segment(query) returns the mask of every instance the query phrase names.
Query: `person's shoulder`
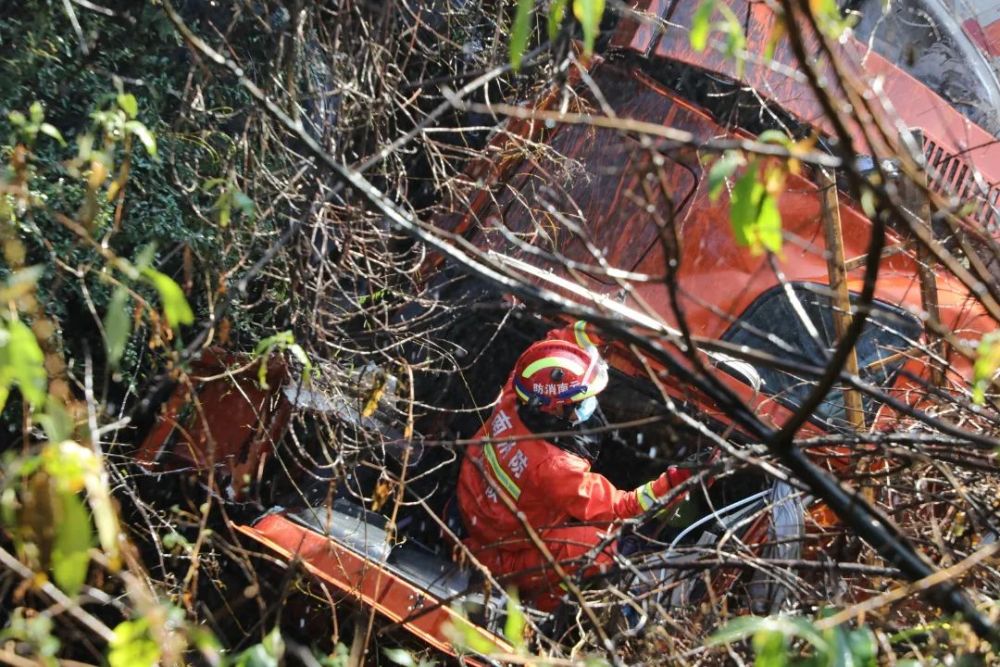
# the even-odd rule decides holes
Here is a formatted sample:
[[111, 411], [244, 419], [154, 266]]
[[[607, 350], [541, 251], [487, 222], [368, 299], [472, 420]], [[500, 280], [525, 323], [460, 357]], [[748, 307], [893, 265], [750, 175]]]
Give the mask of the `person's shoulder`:
[[590, 463], [582, 457], [543, 440], [533, 440], [539, 461], [539, 467], [551, 474], [571, 474], [590, 471]]

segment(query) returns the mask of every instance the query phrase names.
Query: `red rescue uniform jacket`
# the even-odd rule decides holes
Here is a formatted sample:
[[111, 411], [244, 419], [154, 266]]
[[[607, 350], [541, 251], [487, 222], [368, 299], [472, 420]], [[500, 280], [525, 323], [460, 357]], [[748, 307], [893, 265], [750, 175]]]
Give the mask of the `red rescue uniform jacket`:
[[[605, 541], [611, 522], [638, 516], [690, 474], [677, 468], [634, 490], [619, 490], [605, 476], [592, 472], [589, 461], [535, 436], [521, 421], [511, 375], [503, 390], [500, 402], [475, 439], [490, 438], [495, 442], [468, 447], [461, 468], [456, 498], [468, 533], [467, 546], [495, 576], [513, 575], [509, 580], [540, 608], [551, 608], [557, 603], [559, 579], [529, 537], [518, 517], [499, 496], [505, 495], [525, 521], [537, 531], [556, 560], [570, 573], [589, 562], [596, 573], [611, 564], [615, 546], [612, 541], [601, 553], [589, 553]], [[549, 337], [561, 337], [562, 330]]]

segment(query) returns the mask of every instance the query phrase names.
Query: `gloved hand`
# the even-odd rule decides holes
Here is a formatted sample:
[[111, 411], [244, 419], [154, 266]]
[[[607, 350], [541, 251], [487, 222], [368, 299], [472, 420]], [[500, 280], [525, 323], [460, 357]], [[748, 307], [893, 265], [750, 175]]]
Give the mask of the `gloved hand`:
[[[693, 473], [691, 469], [671, 466], [655, 480], [653, 480], [635, 490], [640, 507], [644, 511], [650, 508], [662, 497], [667, 495], [673, 489], [691, 477]], [[671, 506], [682, 500], [686, 494], [677, 497], [671, 504]]]
[[[665, 478], [668, 485], [667, 490], [671, 489], [681, 484], [694, 475], [691, 468], [682, 468], [675, 466], [670, 466], [665, 473], [660, 476], [660, 480]], [[665, 491], [658, 495], [665, 495]]]

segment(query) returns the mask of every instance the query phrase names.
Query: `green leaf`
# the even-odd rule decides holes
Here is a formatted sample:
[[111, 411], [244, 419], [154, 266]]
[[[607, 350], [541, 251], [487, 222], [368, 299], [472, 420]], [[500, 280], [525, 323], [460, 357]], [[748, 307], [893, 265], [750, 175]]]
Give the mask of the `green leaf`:
[[106, 479], [96, 472], [86, 475], [85, 481], [88, 499], [93, 515], [94, 522], [96, 526], [99, 541], [108, 561], [108, 566], [113, 570], [119, 566], [119, 549], [121, 530]]
[[761, 143], [768, 143], [781, 145], [790, 148], [793, 144], [792, 139], [783, 131], [775, 129], [764, 130], [757, 138], [757, 141]]
[[383, 653], [391, 662], [404, 667], [416, 667], [417, 663], [410, 652], [400, 648], [384, 648]]
[[762, 629], [755, 633], [752, 640], [752, 645], [755, 655], [754, 667], [785, 667], [787, 663], [787, 651], [788, 637], [780, 630]]
[[67, 143], [58, 129], [49, 123], [41, 123], [39, 126], [39, 132], [54, 139], [63, 146], [67, 146]]
[[229, 192], [225, 191], [219, 196], [214, 205], [214, 206], [218, 212], [218, 223], [221, 228], [226, 228], [230, 222], [232, 207], [232, 198]]
[[877, 213], [875, 192], [871, 187], [865, 186], [865, 187], [861, 194], [861, 201], [862, 209], [867, 217], [874, 218]]
[[708, 186], [710, 199], [713, 201], [717, 200], [721, 192], [726, 179], [732, 175], [737, 167], [744, 162], [742, 155], [736, 151], [727, 151], [714, 163], [708, 174]]
[[275, 348], [282, 350], [289, 350], [304, 367], [306, 373], [312, 372], [312, 364], [303, 348], [295, 342], [294, 336], [291, 331], [283, 331], [259, 341], [254, 351], [254, 357], [260, 359], [260, 365], [258, 371], [258, 381], [261, 388], [267, 390], [269, 387], [266, 381], [267, 369], [267, 360]]
[[573, 0], [573, 11], [583, 30], [584, 40], [584, 52], [586, 56], [592, 55], [605, 9], [605, 0]]
[[876, 667], [877, 663], [878, 645], [874, 633], [866, 626], [851, 630], [838, 626], [837, 630], [842, 632], [842, 644], [845, 650], [844, 659], [839, 663], [853, 667]]
[[551, 0], [549, 7], [549, 11], [547, 19], [547, 25], [548, 37], [550, 41], [555, 41], [557, 37], [565, 17], [567, 4], [568, 0]]
[[267, 381], [267, 363], [266, 358], [262, 358], [261, 362], [258, 368], [258, 383], [261, 389], [266, 390], [264, 391], [271, 389]]
[[188, 552], [193, 548], [189, 540], [185, 536], [173, 530], [173, 531], [162, 536], [162, 543], [165, 548], [171, 551], [178, 547], [180, 547], [182, 551]]
[[169, 327], [176, 329], [181, 325], [188, 325], [193, 323], [194, 315], [181, 288], [174, 280], [164, 274], [149, 267], [142, 269], [142, 275], [150, 281], [158, 292]]
[[706, 641], [706, 645], [713, 646], [731, 643], [742, 640], [760, 633], [777, 632], [786, 637], [800, 637], [810, 643], [820, 652], [828, 651], [828, 644], [808, 620], [796, 617], [786, 616], [768, 617], [744, 616], [736, 618], [714, 633]]
[[753, 162], [733, 188], [730, 206], [730, 220], [737, 244], [743, 247], [751, 247], [753, 240], [752, 230], [760, 200], [764, 193], [764, 186], [757, 182], [757, 163]]
[[510, 61], [515, 72], [520, 70], [523, 57], [529, 39], [531, 24], [531, 17], [534, 7], [534, 0], [518, 0], [510, 41]]
[[155, 157], [157, 153], [157, 147], [155, 137], [145, 125], [138, 121], [133, 120], [125, 123], [124, 129], [138, 138], [144, 146], [147, 152], [151, 157]]
[[232, 195], [233, 203], [234, 206], [239, 209], [242, 214], [247, 217], [252, 217], [254, 210], [254, 203], [252, 199], [240, 190], [235, 190]]
[[291, 331], [282, 331], [259, 341], [254, 351], [254, 356], [257, 357], [267, 354], [275, 347], [279, 347], [283, 349], [287, 346], [295, 343], [294, 336]]
[[694, 50], [699, 52], [704, 51], [707, 46], [708, 39], [711, 29], [711, 19], [714, 13], [715, 7], [715, 0], [704, 0], [697, 9], [693, 17], [689, 39], [691, 45]]
[[351, 665], [350, 656], [350, 652], [348, 648], [345, 644], [338, 642], [334, 648], [333, 653], [320, 659], [320, 664], [324, 667], [348, 667]]
[[769, 194], [765, 194], [760, 205], [755, 226], [757, 238], [763, 247], [775, 254], [780, 255], [783, 247], [782, 222], [776, 198]]
[[75, 493], [85, 487], [88, 476], [99, 474], [100, 464], [95, 455], [91, 450], [71, 441], [61, 441], [48, 444], [42, 451], [42, 458], [45, 471], [55, 483], [60, 492]]
[[238, 655], [233, 663], [234, 667], [278, 667], [284, 654], [284, 643], [279, 630], [276, 626], [264, 639], [261, 643], [252, 646]]
[[149, 243], [138, 254], [135, 259], [135, 267], [141, 271], [145, 269], [151, 265], [155, 256], [156, 248], [156, 243]]
[[849, 21], [845, 20], [841, 14], [836, 0], [810, 0], [810, 6], [820, 28], [825, 35], [833, 39], [839, 39], [844, 30], [849, 26]]
[[706, 641], [706, 646], [714, 646], [732, 643], [749, 638], [759, 631], [768, 628], [772, 619], [764, 617], [752, 616], [743, 616], [734, 619], [708, 637]]
[[824, 656], [826, 665], [830, 667], [854, 667], [853, 658], [849, 644], [848, 645], [846, 634], [842, 626], [836, 626], [824, 631], [823, 635], [828, 644], [829, 649]]
[[0, 409], [2, 409], [11, 386], [16, 385], [27, 403], [36, 409], [45, 403], [47, 386], [47, 376], [44, 366], [44, 355], [31, 329], [19, 320], [10, 320], [5, 327], [0, 326]]
[[8, 119], [11, 124], [15, 127], [21, 128], [27, 121], [26, 117], [22, 112], [16, 111], [12, 111], [8, 113]]
[[51, 397], [47, 400], [45, 413], [35, 416], [35, 421], [41, 425], [45, 431], [47, 437], [50, 442], [61, 442], [70, 438], [73, 434], [74, 424], [73, 420], [60, 399], [56, 397]]
[[292, 354], [303, 366], [307, 372], [312, 370], [312, 366], [311, 361], [302, 347], [298, 343], [294, 343], [288, 346], [288, 349]]
[[753, 162], [737, 182], [733, 190], [730, 206], [730, 219], [736, 242], [741, 246], [749, 248], [754, 255], [759, 254], [765, 249], [775, 253], [780, 253], [783, 245], [781, 218], [776, 199], [767, 192], [763, 184], [758, 181], [758, 172], [757, 163]]
[[117, 368], [122, 357], [131, 332], [132, 319], [129, 312], [129, 296], [125, 287], [119, 285], [114, 292], [104, 319], [108, 363], [113, 368]]
[[983, 336], [977, 348], [976, 358], [973, 369], [973, 402], [982, 405], [985, 401], [985, 392], [1000, 366], [1000, 332], [991, 332]]
[[219, 641], [212, 632], [202, 627], [187, 625], [187, 632], [190, 643], [205, 657], [207, 664], [212, 665], [220, 665], [225, 664], [221, 658], [222, 647]]
[[60, 517], [55, 527], [56, 532], [52, 555], [52, 569], [55, 582], [69, 595], [75, 596], [86, 580], [89, 563], [89, 550], [93, 543], [93, 534], [89, 515], [82, 501], [76, 493], [63, 492], [58, 494]]
[[484, 655], [488, 655], [499, 650], [498, 646], [487, 638], [477, 627], [457, 613], [453, 617], [453, 622], [445, 625], [444, 632], [457, 650], [465, 652], [472, 652]]
[[59, 664], [54, 658], [60, 649], [61, 641], [52, 634], [55, 626], [51, 615], [42, 613], [25, 614], [24, 608], [18, 607], [8, 614], [7, 624], [0, 633], [0, 642], [5, 643], [12, 640], [28, 643], [37, 652], [37, 657], [42, 659], [40, 664], [55, 667]]
[[280, 632], [280, 629], [276, 626], [263, 639], [262, 644], [269, 654], [279, 659], [284, 655], [285, 647], [284, 641]]
[[44, 109], [41, 103], [37, 101], [34, 101], [29, 108], [29, 116], [33, 124], [38, 125], [44, 120]]
[[259, 643], [247, 649], [238, 655], [233, 663], [233, 667], [278, 667], [279, 664], [277, 659], [268, 654], [267, 650]]
[[134, 95], [126, 93], [122, 93], [117, 96], [118, 106], [123, 110], [128, 118], [131, 119], [135, 118], [138, 114], [138, 104]]
[[524, 651], [526, 647], [525, 633], [526, 619], [520, 604], [519, 598], [516, 590], [512, 588], [507, 591], [508, 598], [507, 603], [507, 612], [504, 632], [504, 636], [514, 648], [516, 652], [520, 653]]
[[114, 629], [115, 636], [109, 644], [108, 663], [110, 667], [152, 667], [157, 664], [161, 656], [160, 648], [150, 635], [150, 627], [148, 618], [144, 617], [121, 623]]
[[113, 570], [118, 567], [119, 548], [121, 532], [106, 477], [102, 473], [102, 463], [98, 455], [91, 449], [71, 440], [49, 443], [42, 451], [44, 470], [55, 481], [59, 491], [75, 493], [85, 487], [87, 493], [87, 499], [90, 506], [99, 541], [107, 559], [108, 567]]
[[222, 178], [213, 178], [207, 180], [203, 183], [201, 187], [203, 191], [208, 192], [225, 183], [226, 183], [226, 180]]

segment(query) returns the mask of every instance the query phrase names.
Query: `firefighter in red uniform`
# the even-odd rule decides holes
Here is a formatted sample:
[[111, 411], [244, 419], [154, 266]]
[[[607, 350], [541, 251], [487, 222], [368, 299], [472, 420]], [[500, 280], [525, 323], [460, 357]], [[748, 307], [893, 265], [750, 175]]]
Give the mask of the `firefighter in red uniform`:
[[[559, 602], [559, 578], [530, 539], [518, 514], [536, 531], [564, 570], [572, 572], [586, 561], [596, 573], [611, 565], [616, 544], [612, 541], [601, 553], [591, 553], [606, 542], [611, 522], [638, 516], [691, 475], [689, 471], [672, 467], [656, 479], [633, 490], [619, 490], [604, 476], [590, 471], [602, 436], [585, 432], [605, 422], [596, 416], [597, 396], [608, 383], [607, 368], [598, 351], [599, 341], [582, 321], [568, 328], [551, 332], [546, 339], [532, 344], [520, 357], [501, 394], [500, 402], [475, 439], [490, 438], [491, 443], [469, 446], [462, 464], [457, 496], [471, 551], [497, 576], [513, 575], [512, 583], [539, 608], [549, 610]], [[542, 434], [575, 431], [571, 436], [548, 437]]]

